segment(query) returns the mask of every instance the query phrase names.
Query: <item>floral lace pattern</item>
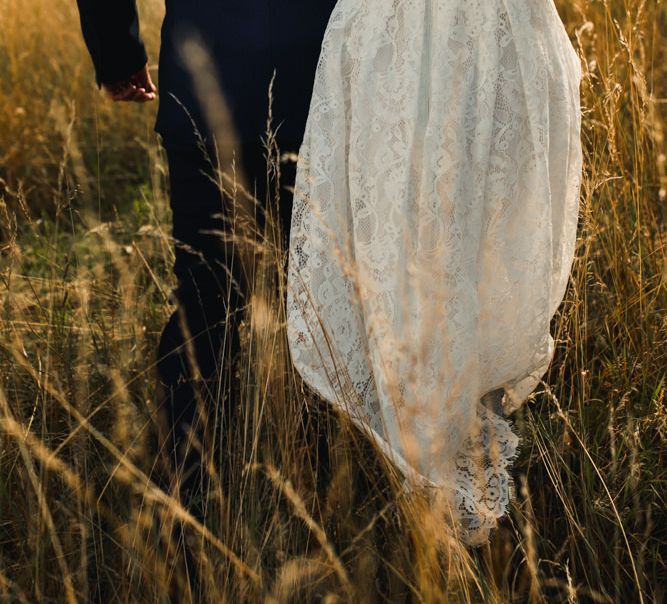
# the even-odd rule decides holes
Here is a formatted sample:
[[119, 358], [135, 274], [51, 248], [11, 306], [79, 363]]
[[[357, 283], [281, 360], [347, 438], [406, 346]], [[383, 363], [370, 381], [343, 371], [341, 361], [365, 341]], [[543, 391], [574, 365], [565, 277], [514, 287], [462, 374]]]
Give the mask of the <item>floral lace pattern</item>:
[[[511, 497], [509, 470], [519, 440], [504, 417], [523, 403], [547, 369], [555, 350], [549, 322], [563, 298], [574, 254], [582, 160], [580, 137], [579, 61], [551, 0], [338, 0], [325, 33], [297, 172], [292, 219], [287, 307], [290, 350], [296, 367], [308, 385], [370, 430], [384, 451], [423, 479], [453, 493], [467, 542], [480, 543], [506, 510]], [[491, 411], [479, 402], [492, 391], [504, 392], [501, 408]]]

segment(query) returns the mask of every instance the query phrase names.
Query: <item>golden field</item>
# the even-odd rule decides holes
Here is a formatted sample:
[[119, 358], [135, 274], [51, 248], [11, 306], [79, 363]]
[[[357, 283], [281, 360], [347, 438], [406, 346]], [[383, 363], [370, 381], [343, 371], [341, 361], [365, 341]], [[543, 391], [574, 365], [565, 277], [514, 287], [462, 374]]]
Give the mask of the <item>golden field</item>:
[[[665, 126], [667, 119], [667, 6], [663, 0], [558, 0], [556, 4], [582, 60], [583, 139], [585, 160], [577, 250], [567, 294], [552, 324], [558, 352], [542, 385], [513, 417], [523, 445], [514, 467], [518, 499], [486, 547], [471, 550], [437, 537], [441, 527], [418, 500], [400, 496], [395, 478], [356, 431], [309, 399], [289, 364], [282, 312], [273, 284], [281, 282], [283, 259], [267, 241], [257, 256], [255, 293], [247, 311], [241, 381], [244, 402], [227, 467], [215, 471], [204, 527], [155, 483], [154, 356], [160, 331], [171, 310], [165, 298], [173, 283], [166, 163], [152, 128], [155, 106], [113, 105], [95, 88], [91, 63], [81, 40], [75, 3], [69, 0], [0, 0], [0, 599], [4, 602], [369, 602], [663, 602], [667, 591], [667, 400], [667, 265], [665, 259], [667, 200]], [[162, 2], [139, 0], [152, 67], [157, 57]], [[179, 540], [188, 534], [202, 578], [201, 593], [191, 593]]]

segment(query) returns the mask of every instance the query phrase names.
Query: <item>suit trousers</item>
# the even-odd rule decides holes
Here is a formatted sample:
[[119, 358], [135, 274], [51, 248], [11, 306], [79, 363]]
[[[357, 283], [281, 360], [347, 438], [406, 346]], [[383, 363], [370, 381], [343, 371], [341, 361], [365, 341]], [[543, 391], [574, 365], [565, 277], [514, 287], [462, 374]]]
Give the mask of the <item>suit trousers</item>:
[[[217, 433], [224, 436], [224, 426], [238, 400], [238, 386], [235, 382], [233, 362], [240, 349], [239, 324], [248, 294], [238, 256], [230, 239], [234, 200], [223, 194], [215, 168], [215, 150], [189, 146], [171, 145], [163, 142], [168, 162], [175, 257], [173, 269], [178, 284], [171, 296], [176, 307], [162, 331], [157, 354], [158, 404], [160, 415], [160, 449], [167, 457], [169, 472], [178, 472], [177, 486], [185, 505], [205, 487], [200, 465], [201, 454], [188, 439], [193, 435], [200, 440], [205, 423], [216, 420], [223, 428]], [[267, 188], [267, 164], [259, 137], [256, 142], [240, 144], [243, 170], [249, 183], [255, 183], [255, 194], [261, 205], [265, 200]], [[296, 166], [292, 163], [282, 165], [278, 206], [285, 244], [288, 239], [292, 197], [286, 186], [293, 186]], [[285, 144], [281, 151], [298, 151], [298, 144]]]

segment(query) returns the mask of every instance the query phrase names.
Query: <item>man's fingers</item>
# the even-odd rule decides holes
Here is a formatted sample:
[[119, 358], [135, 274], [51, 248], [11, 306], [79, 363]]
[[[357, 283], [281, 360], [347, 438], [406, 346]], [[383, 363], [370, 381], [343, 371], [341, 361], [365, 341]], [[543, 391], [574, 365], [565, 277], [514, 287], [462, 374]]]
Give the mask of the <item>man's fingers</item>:
[[153, 99], [154, 95], [151, 93], [147, 93], [145, 90], [134, 85], [130, 85], [125, 88], [117, 90], [112, 93], [112, 98], [114, 101], [127, 102], [145, 102]]
[[152, 93], [147, 92], [140, 88], [141, 92], [141, 93], [137, 95], [132, 99], [131, 100], [135, 102], [143, 103], [148, 102], [154, 99], [155, 95]]
[[147, 77], [136, 77], [131, 80], [131, 83], [143, 89], [147, 92], [152, 93], [156, 92], [156, 88], [149, 76], [146, 74]]
[[133, 102], [139, 101], [141, 99], [145, 96], [145, 92], [142, 88], [135, 87], [131, 94], [127, 97], [123, 99], [124, 101]]
[[105, 90], [113, 101], [122, 102], [138, 102], [142, 103], [154, 100], [156, 97], [156, 88], [153, 84], [146, 68], [144, 69], [127, 80], [104, 85]]
[[146, 90], [142, 87], [137, 89], [136, 93], [130, 100], [137, 102], [147, 102], [152, 100], [155, 98], [155, 94]]
[[131, 84], [123, 84], [121, 85], [117, 85], [109, 88], [111, 98], [115, 101], [122, 101], [126, 100], [132, 96], [136, 90], [135, 86]]
[[129, 81], [139, 87], [144, 88], [148, 93], [158, 91], [152, 81], [149, 70], [147, 64], [144, 67], [134, 74], [131, 77]]
[[138, 102], [147, 102], [151, 101], [155, 99], [155, 94], [152, 92], [147, 92], [141, 97], [143, 98], [138, 99]]
[[155, 99], [157, 90], [151, 79], [150, 74], [146, 64], [144, 67], [130, 77], [129, 79], [103, 85], [107, 93], [113, 101], [136, 102], [147, 102]]

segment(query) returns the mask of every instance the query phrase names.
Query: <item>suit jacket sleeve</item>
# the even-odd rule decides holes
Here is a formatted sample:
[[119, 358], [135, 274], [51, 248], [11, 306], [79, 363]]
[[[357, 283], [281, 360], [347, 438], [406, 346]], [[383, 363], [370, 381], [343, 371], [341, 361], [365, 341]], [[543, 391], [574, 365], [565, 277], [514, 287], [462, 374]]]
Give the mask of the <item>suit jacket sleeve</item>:
[[84, 39], [94, 63], [98, 85], [116, 82], [127, 78], [139, 70], [146, 64], [147, 58], [145, 48], [140, 36], [138, 16], [136, 6], [136, 0], [77, 0]]

